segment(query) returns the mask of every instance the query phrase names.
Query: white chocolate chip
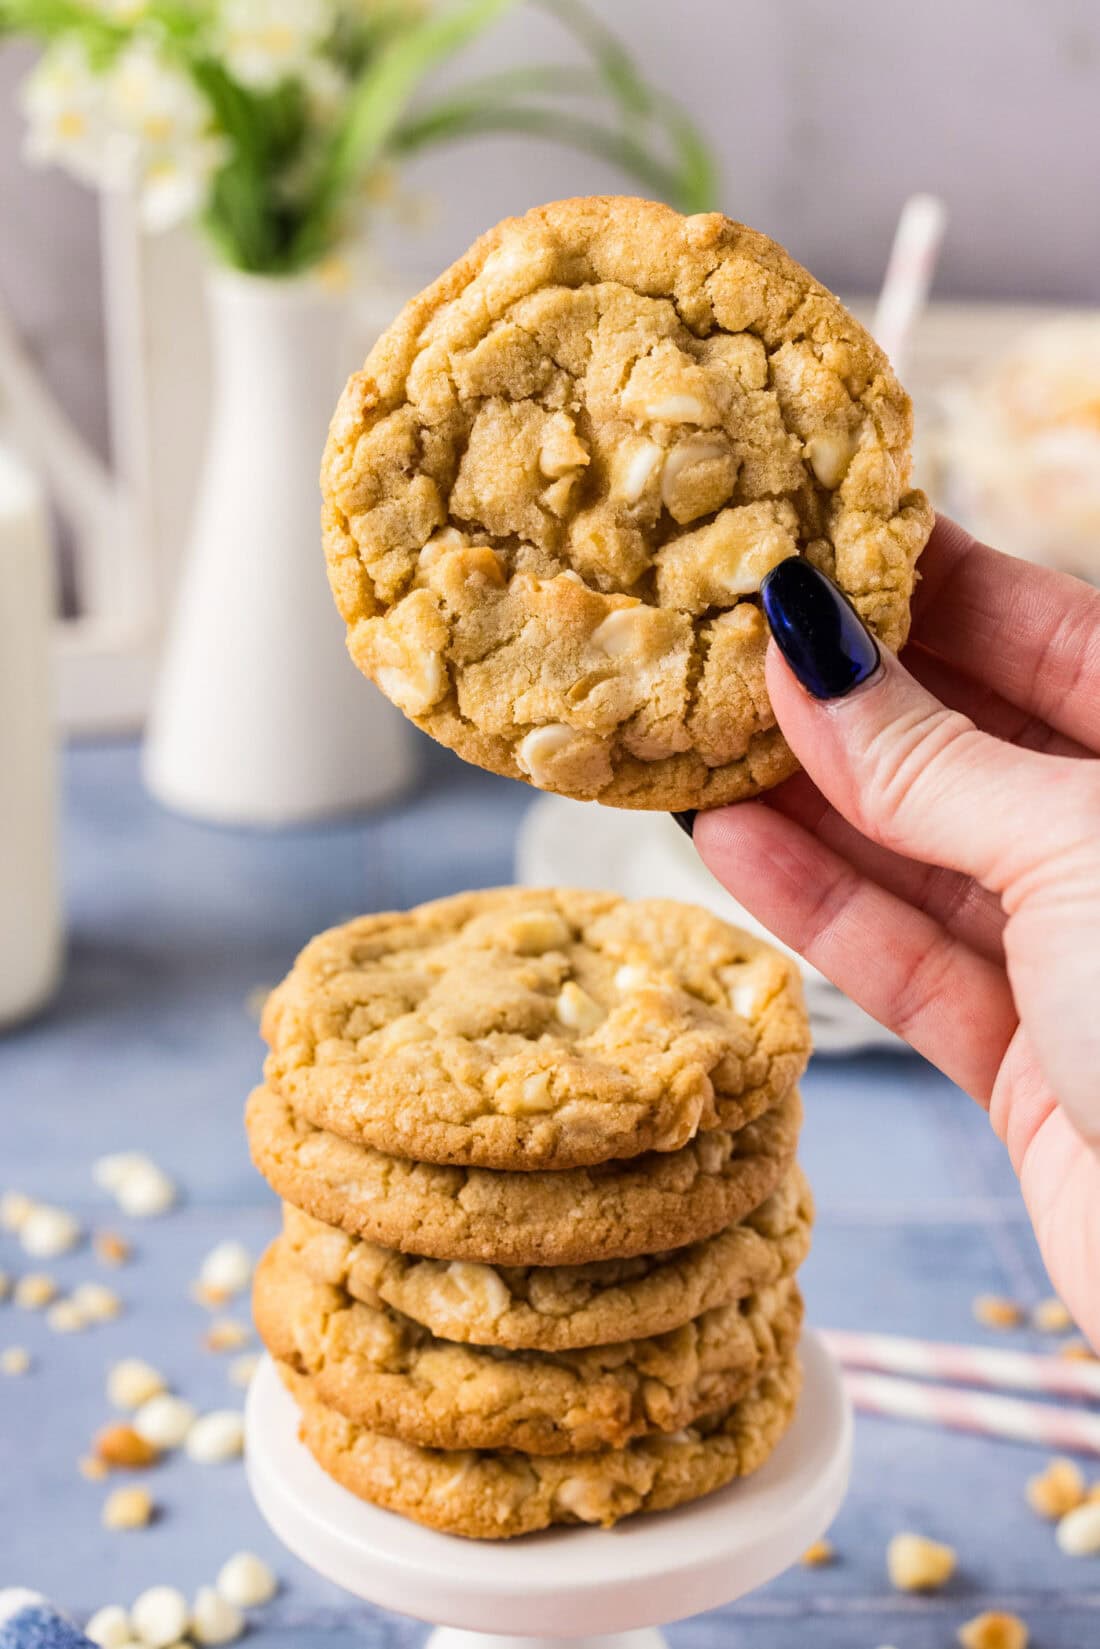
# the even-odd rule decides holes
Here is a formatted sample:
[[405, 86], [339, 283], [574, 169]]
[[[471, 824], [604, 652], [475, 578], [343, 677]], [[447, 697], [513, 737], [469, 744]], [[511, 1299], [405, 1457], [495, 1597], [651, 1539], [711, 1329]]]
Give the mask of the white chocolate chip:
[[703, 424], [711, 421], [713, 409], [707, 407], [701, 399], [688, 394], [669, 394], [652, 400], [645, 405], [645, 417], [652, 422], [665, 422], [679, 424]]
[[9, 1346], [0, 1351], [0, 1373], [9, 1376], [19, 1376], [29, 1372], [31, 1365], [30, 1353], [23, 1346]]
[[170, 1178], [152, 1161], [144, 1161], [125, 1176], [116, 1193], [116, 1199], [121, 1210], [132, 1217], [146, 1218], [160, 1216], [172, 1208], [176, 1199], [176, 1189]]
[[550, 910], [531, 909], [509, 916], [499, 930], [513, 948], [521, 954], [536, 955], [563, 947], [571, 941], [571, 931], [568, 924], [557, 912]]
[[1066, 1554], [1072, 1556], [1091, 1556], [1100, 1554], [1100, 1502], [1090, 1501], [1061, 1518], [1057, 1526], [1056, 1537], [1059, 1548]]
[[193, 1603], [191, 1613], [191, 1635], [198, 1644], [213, 1646], [225, 1644], [234, 1641], [241, 1636], [245, 1628], [245, 1618], [238, 1607], [221, 1596], [213, 1586], [204, 1586], [199, 1589]]
[[270, 1567], [252, 1552], [242, 1551], [237, 1553], [224, 1564], [217, 1577], [216, 1590], [221, 1597], [241, 1608], [248, 1608], [266, 1603], [275, 1595], [278, 1583]]
[[176, 1449], [183, 1444], [196, 1420], [196, 1412], [192, 1405], [178, 1397], [163, 1392], [152, 1397], [141, 1405], [134, 1417], [133, 1426], [140, 1436], [159, 1449], [166, 1450]]
[[468, 540], [457, 528], [449, 527], [435, 534], [425, 543], [418, 555], [418, 568], [423, 571], [427, 571], [432, 567], [446, 554], [453, 550], [466, 547]]
[[114, 1407], [127, 1411], [138, 1409], [165, 1391], [166, 1383], [162, 1375], [148, 1363], [135, 1358], [118, 1361], [108, 1372], [106, 1389], [108, 1400]]
[[252, 1260], [245, 1246], [238, 1241], [226, 1240], [216, 1245], [206, 1256], [201, 1266], [199, 1280], [201, 1285], [219, 1292], [227, 1297], [237, 1294], [247, 1288], [252, 1272]]
[[592, 997], [572, 981], [568, 981], [562, 988], [556, 1003], [556, 1016], [566, 1028], [577, 1030], [581, 1035], [587, 1035], [603, 1022], [605, 1016], [604, 1011]]
[[810, 437], [806, 444], [806, 454], [812, 469], [819, 482], [829, 490], [834, 490], [840, 485], [851, 461], [854, 449], [852, 440], [846, 432], [820, 432]]
[[617, 657], [626, 655], [638, 649], [646, 619], [640, 605], [634, 607], [618, 609], [610, 613], [592, 632], [592, 643], [600, 650], [609, 656]]
[[119, 1605], [108, 1605], [97, 1610], [83, 1628], [84, 1636], [101, 1649], [122, 1649], [130, 1640], [130, 1626], [128, 1612]]
[[149, 1159], [139, 1152], [119, 1152], [101, 1156], [93, 1163], [92, 1176], [96, 1185], [112, 1195], [116, 1194], [125, 1179], [134, 1168], [146, 1165]]
[[664, 463], [661, 480], [661, 501], [676, 521], [683, 524], [716, 510], [727, 502], [735, 486], [737, 470], [736, 462], [728, 446], [704, 436], [695, 436], [679, 442], [669, 451]]
[[0, 1198], [0, 1227], [10, 1232], [19, 1233], [36, 1206], [34, 1200], [20, 1191], [7, 1191]]
[[44, 1273], [29, 1273], [18, 1279], [15, 1286], [13, 1300], [17, 1307], [28, 1310], [39, 1310], [49, 1305], [57, 1296], [57, 1285], [52, 1277]]
[[20, 1242], [25, 1252], [37, 1258], [53, 1257], [71, 1250], [81, 1239], [81, 1229], [78, 1221], [64, 1210], [44, 1204], [34, 1206], [19, 1228]]
[[46, 1313], [46, 1321], [49, 1328], [55, 1333], [71, 1333], [80, 1332], [88, 1327], [88, 1319], [72, 1299], [62, 1299], [51, 1306]]
[[177, 1589], [167, 1586], [154, 1586], [141, 1594], [132, 1606], [130, 1617], [132, 1628], [137, 1638], [150, 1649], [169, 1649], [184, 1637], [188, 1624], [188, 1608], [186, 1599]]
[[72, 1293], [71, 1300], [76, 1309], [90, 1322], [103, 1322], [115, 1319], [122, 1313], [122, 1303], [118, 1295], [104, 1284], [94, 1281], [89, 1281], [78, 1285]]
[[104, 1527], [116, 1530], [127, 1530], [147, 1526], [152, 1520], [155, 1508], [152, 1498], [145, 1488], [138, 1486], [125, 1486], [113, 1491], [108, 1497], [104, 1505], [101, 1519]]
[[630, 992], [641, 988], [653, 982], [653, 975], [648, 969], [639, 964], [624, 964], [617, 969], [614, 978], [615, 987], [621, 992]]
[[543, 430], [540, 448], [539, 466], [542, 474], [549, 479], [556, 480], [581, 467], [587, 466], [590, 461], [588, 451], [578, 437], [572, 420], [565, 412], [557, 411], [550, 416]]
[[900, 1533], [891, 1540], [887, 1549], [887, 1565], [890, 1581], [896, 1589], [908, 1592], [939, 1590], [951, 1578], [957, 1565], [957, 1554], [953, 1548], [914, 1533]]
[[576, 742], [577, 736], [573, 729], [563, 724], [549, 724], [534, 729], [526, 735], [516, 748], [516, 761], [521, 768], [537, 785], [549, 779], [552, 760]]
[[664, 450], [652, 441], [641, 439], [629, 443], [617, 453], [613, 462], [612, 496], [628, 504], [637, 504], [664, 459]]
[[454, 1261], [446, 1265], [445, 1279], [456, 1288], [464, 1300], [491, 1321], [496, 1321], [511, 1305], [511, 1295], [505, 1283], [491, 1266], [474, 1262]]
[[585, 1522], [595, 1523], [603, 1521], [610, 1511], [615, 1485], [612, 1480], [596, 1477], [588, 1478], [578, 1476], [564, 1479], [554, 1490], [555, 1504]]
[[214, 1410], [197, 1419], [188, 1432], [185, 1445], [187, 1456], [198, 1464], [218, 1464], [237, 1457], [242, 1453], [244, 1438], [243, 1416], [238, 1410]]
[[400, 663], [383, 664], [376, 667], [374, 675], [378, 687], [391, 701], [408, 714], [415, 715], [426, 713], [442, 696], [446, 683], [446, 676], [441, 659], [437, 653], [420, 650], [414, 655], [405, 650]]

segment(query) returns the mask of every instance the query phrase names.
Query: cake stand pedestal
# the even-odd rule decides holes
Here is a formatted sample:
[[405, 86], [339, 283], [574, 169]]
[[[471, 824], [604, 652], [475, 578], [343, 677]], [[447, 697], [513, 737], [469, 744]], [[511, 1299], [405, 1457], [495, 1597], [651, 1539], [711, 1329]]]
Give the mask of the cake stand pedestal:
[[666, 1513], [630, 1518], [613, 1529], [563, 1528], [503, 1543], [472, 1541], [438, 1533], [358, 1500], [325, 1475], [297, 1438], [297, 1412], [269, 1360], [262, 1363], [249, 1392], [246, 1415], [247, 1472], [254, 1497], [274, 1532], [298, 1558], [360, 1599], [434, 1624], [428, 1649], [549, 1649], [578, 1642], [597, 1649], [665, 1649], [659, 1626], [728, 1603], [763, 1585], [789, 1567], [829, 1527], [843, 1499], [850, 1473], [852, 1420], [836, 1367], [816, 1336], [803, 1337], [804, 1390], [795, 1420], [774, 1454], [757, 1473], [697, 1502]]

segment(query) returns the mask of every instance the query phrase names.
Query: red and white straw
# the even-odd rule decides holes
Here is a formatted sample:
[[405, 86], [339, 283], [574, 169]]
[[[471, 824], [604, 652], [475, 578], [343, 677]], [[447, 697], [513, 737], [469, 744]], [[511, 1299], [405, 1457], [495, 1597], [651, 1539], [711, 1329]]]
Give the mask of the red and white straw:
[[1026, 1390], [1061, 1396], [1100, 1400], [1100, 1362], [1074, 1361], [1054, 1356], [1024, 1353], [1004, 1349], [939, 1342], [881, 1334], [832, 1331], [822, 1336], [841, 1365], [886, 1373], [960, 1382], [990, 1389]]
[[893, 1376], [848, 1370], [844, 1377], [849, 1396], [859, 1411], [1024, 1442], [1050, 1450], [1100, 1455], [1100, 1415], [978, 1391], [928, 1384]]
[[903, 204], [872, 326], [873, 335], [898, 372], [902, 372], [915, 325], [926, 304], [944, 233], [946, 213], [942, 200], [929, 194], [915, 194]]

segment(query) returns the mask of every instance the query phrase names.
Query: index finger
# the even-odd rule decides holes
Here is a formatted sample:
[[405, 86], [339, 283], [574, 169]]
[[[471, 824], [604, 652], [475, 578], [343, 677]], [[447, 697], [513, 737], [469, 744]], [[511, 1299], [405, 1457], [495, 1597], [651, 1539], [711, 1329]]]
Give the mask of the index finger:
[[1008, 701], [1037, 716], [1058, 731], [1096, 751], [1100, 750], [1100, 593], [1077, 579], [1003, 554], [978, 541], [946, 517], [940, 516], [919, 563], [920, 579], [914, 596], [912, 639], [965, 673], [982, 681]]

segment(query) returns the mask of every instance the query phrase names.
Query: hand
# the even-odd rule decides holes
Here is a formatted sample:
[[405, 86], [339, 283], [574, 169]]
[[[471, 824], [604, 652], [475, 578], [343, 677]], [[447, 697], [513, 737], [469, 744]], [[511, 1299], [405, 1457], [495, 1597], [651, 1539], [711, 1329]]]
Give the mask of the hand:
[[778, 721], [805, 771], [760, 800], [698, 815], [693, 838], [710, 869], [742, 904], [882, 1023], [893, 1029], [980, 1102], [1009, 1150], [1050, 1276], [1084, 1333], [1100, 1347], [1100, 763], [1100, 594], [1076, 580], [1003, 556], [941, 519], [923, 557], [905, 663], [883, 656], [838, 591], [805, 561], [783, 563], [766, 581], [763, 600], [772, 630], [766, 678]]

